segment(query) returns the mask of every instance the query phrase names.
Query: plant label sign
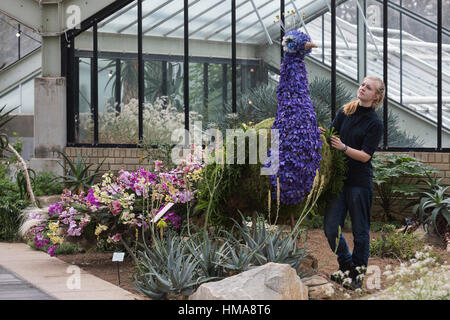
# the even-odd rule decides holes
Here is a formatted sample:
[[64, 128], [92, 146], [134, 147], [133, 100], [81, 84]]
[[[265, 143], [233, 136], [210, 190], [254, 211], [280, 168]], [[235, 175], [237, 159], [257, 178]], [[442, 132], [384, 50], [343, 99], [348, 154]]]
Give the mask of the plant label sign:
[[168, 203], [154, 218], [152, 221], [154, 223], [156, 223], [174, 204], [175, 203]]
[[123, 262], [125, 253], [123, 252], [114, 252], [113, 255], [112, 261], [115, 262]]

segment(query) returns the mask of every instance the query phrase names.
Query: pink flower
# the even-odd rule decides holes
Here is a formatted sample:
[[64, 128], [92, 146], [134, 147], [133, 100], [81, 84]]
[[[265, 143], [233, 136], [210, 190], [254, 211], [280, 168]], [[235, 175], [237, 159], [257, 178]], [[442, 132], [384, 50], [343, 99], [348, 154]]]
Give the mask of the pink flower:
[[155, 162], [155, 171], [160, 171], [161, 168], [163, 163], [161, 162], [163, 161], [157, 160]]
[[114, 216], [115, 216], [119, 215], [122, 211], [120, 204], [121, 203], [117, 200], [113, 202], [112, 205], [111, 211]]
[[118, 233], [116, 233], [113, 237], [109, 237], [108, 240], [108, 242], [113, 242], [114, 244], [118, 244], [116, 243], [120, 242], [121, 238], [121, 235]]

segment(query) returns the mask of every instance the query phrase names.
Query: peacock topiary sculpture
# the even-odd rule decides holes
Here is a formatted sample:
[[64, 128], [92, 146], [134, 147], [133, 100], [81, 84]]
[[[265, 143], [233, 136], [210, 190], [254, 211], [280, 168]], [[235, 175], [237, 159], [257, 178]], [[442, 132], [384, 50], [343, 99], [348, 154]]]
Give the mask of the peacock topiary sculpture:
[[[299, 204], [310, 191], [322, 157], [321, 151], [322, 143], [315, 110], [310, 98], [306, 68], [304, 62], [304, 57], [311, 52], [311, 48], [317, 47], [306, 33], [296, 30], [291, 30], [284, 35], [282, 43], [284, 54], [281, 65], [279, 86], [277, 88], [278, 108], [272, 128], [279, 130], [279, 146], [278, 150], [269, 149], [269, 156], [273, 155], [273, 152], [278, 152], [279, 166], [277, 174], [271, 176], [270, 180], [274, 191], [274, 198], [278, 182], [280, 191], [280, 203], [285, 204]], [[270, 162], [265, 165], [269, 168]]]

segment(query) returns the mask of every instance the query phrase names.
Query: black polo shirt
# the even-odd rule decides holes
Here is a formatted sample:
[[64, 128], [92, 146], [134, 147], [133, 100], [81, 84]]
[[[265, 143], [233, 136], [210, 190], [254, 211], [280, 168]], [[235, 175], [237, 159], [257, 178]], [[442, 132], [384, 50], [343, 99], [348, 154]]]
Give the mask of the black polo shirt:
[[[372, 156], [380, 142], [383, 132], [383, 123], [372, 108], [358, 105], [357, 109], [354, 114], [347, 116], [343, 113], [343, 106], [338, 112], [330, 127], [334, 127], [339, 135], [342, 142], [346, 145], [354, 149], [363, 151], [369, 155]], [[373, 168], [371, 163], [371, 159], [365, 163], [351, 158], [347, 156], [347, 162], [348, 166], [347, 177], [345, 181], [345, 186], [356, 186], [369, 188], [373, 188]]]

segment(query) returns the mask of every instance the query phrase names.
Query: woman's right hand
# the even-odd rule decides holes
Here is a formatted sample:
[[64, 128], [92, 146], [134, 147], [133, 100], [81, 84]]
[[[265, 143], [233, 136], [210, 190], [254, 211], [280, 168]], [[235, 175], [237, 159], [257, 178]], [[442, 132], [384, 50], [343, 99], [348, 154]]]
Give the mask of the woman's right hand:
[[326, 132], [326, 130], [322, 127], [319, 126], [318, 128], [319, 128], [321, 134], [325, 134]]

